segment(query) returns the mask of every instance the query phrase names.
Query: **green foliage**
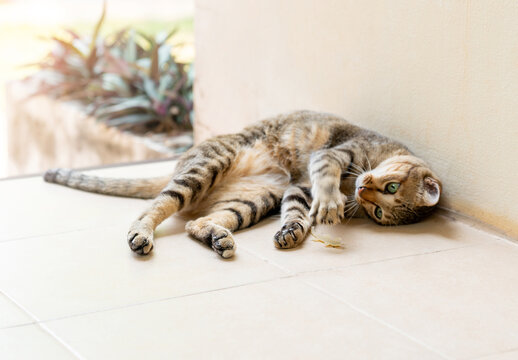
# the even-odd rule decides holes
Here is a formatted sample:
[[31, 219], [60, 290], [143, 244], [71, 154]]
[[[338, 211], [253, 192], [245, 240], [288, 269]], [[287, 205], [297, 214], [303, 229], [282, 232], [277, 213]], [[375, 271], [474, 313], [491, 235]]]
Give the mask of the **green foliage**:
[[168, 41], [176, 31], [160, 32], [153, 36], [131, 29], [123, 29], [105, 37], [99, 36], [105, 17], [105, 8], [102, 15], [97, 23], [91, 36], [82, 36], [71, 30], [67, 30], [68, 39], [53, 37], [55, 48], [38, 65], [43, 79], [38, 94], [45, 93], [59, 98], [79, 100], [86, 105], [89, 112], [109, 125], [138, 132], [152, 131], [157, 132], [166, 132], [178, 129], [189, 129], [192, 125], [193, 106], [192, 99], [193, 65], [176, 62], [172, 54], [172, 46]]

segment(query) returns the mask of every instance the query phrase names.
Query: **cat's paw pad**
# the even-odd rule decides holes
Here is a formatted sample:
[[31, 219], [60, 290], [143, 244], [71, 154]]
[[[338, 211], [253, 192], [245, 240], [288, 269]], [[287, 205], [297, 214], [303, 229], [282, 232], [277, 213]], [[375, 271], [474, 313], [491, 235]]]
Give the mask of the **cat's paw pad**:
[[277, 248], [286, 249], [295, 247], [299, 245], [303, 241], [305, 237], [305, 233], [304, 228], [300, 223], [296, 222], [292, 222], [284, 225], [274, 236], [274, 244]]
[[332, 196], [316, 197], [313, 202], [310, 212], [310, 218], [314, 219], [314, 223], [319, 224], [330, 224], [332, 225], [340, 223], [344, 217], [344, 210], [345, 204], [347, 197], [343, 194], [338, 192]]
[[145, 255], [151, 252], [154, 246], [153, 239], [153, 232], [146, 229], [142, 228], [135, 227], [130, 230], [128, 234], [127, 241], [128, 239], [128, 244], [131, 250], [140, 255]]
[[213, 250], [217, 252], [221, 256], [224, 258], [229, 258], [233, 256], [236, 249], [236, 245], [232, 236], [230, 232], [226, 228], [218, 231], [211, 234], [212, 246]]

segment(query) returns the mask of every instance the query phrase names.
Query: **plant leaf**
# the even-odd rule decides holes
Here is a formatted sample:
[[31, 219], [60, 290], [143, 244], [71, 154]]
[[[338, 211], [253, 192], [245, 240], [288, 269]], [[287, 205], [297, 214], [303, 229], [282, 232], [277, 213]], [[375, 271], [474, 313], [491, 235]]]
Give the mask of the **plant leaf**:
[[66, 41], [58, 38], [56, 37], [52, 37], [52, 41], [53, 40], [59, 44], [59, 45], [65, 49], [70, 51], [75, 54], [80, 56], [80, 57], [84, 58], [85, 56], [79, 48], [72, 43]]
[[158, 92], [156, 86], [155, 82], [148, 77], [144, 77], [143, 80], [143, 87], [146, 94], [152, 99], [158, 101], [160, 97], [159, 90]]
[[149, 77], [157, 83], [158, 83], [160, 75], [159, 70], [159, 52], [158, 54], [159, 49], [159, 45], [154, 43], [153, 43], [151, 59], [151, 62], [149, 72]]
[[97, 60], [97, 55], [98, 49], [97, 44], [97, 40], [100, 30], [105, 18], [106, 12], [106, 0], [103, 0], [103, 9], [101, 17], [97, 23], [95, 27], [94, 32], [91, 39], [89, 55], [87, 61], [87, 67], [92, 74], [94, 67]]
[[132, 28], [129, 33], [126, 45], [123, 52], [123, 57], [125, 61], [130, 62], [135, 62], [137, 58], [137, 47], [135, 41], [135, 32]]
[[109, 125], [114, 126], [118, 126], [126, 124], [134, 124], [145, 123], [151, 120], [152, 120], [156, 119], [156, 115], [147, 113], [142, 113], [138, 114], [134, 114], [126, 115], [107, 120], [106, 123]]
[[163, 44], [176, 33], [178, 29], [176, 28], [174, 28], [168, 32], [162, 31], [158, 33], [157, 34], [155, 37], [156, 43], [161, 45]]
[[99, 114], [104, 116], [109, 113], [114, 113], [134, 109], [147, 109], [151, 108], [151, 102], [145, 95], [139, 96], [123, 100], [116, 104], [107, 106], [100, 110], [101, 114]]

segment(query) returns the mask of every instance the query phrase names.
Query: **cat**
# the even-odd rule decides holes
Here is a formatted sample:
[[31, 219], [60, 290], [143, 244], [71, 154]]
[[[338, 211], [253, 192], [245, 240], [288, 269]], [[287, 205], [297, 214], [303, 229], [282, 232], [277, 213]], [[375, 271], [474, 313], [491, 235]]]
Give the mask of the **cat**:
[[308, 111], [298, 111], [268, 119], [248, 127], [236, 134], [217, 136], [201, 143], [180, 156], [173, 175], [148, 179], [119, 179], [90, 176], [67, 169], [50, 169], [44, 175], [45, 181], [97, 193], [154, 200], [147, 210], [131, 225], [127, 239], [130, 248], [137, 254], [146, 255], [154, 248], [153, 234], [156, 227], [169, 216], [179, 211], [196, 220], [187, 221], [185, 229], [192, 237], [207, 244], [223, 258], [230, 258], [235, 254], [236, 246], [232, 233], [255, 224], [268, 215], [280, 209], [282, 227], [273, 237], [274, 246], [281, 249], [296, 247], [304, 241], [312, 225], [319, 224], [336, 224], [346, 217], [366, 217], [381, 225], [395, 225], [415, 223], [429, 215], [438, 204], [442, 189], [440, 180], [421, 159], [415, 156], [402, 144], [369, 130], [358, 127], [335, 115]]

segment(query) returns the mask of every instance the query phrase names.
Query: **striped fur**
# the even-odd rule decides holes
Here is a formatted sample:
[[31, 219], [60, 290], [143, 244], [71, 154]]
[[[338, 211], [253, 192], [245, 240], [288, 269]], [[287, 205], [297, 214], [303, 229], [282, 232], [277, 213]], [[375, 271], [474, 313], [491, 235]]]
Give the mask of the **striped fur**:
[[[138, 179], [132, 180], [99, 178], [64, 169], [50, 170], [45, 174], [45, 180], [83, 190], [112, 195], [154, 199], [151, 205], [132, 225], [128, 234], [128, 242], [131, 249], [139, 254], [148, 254], [153, 248], [153, 231], [162, 221], [176, 212], [195, 219], [187, 223], [186, 230], [192, 237], [208, 245], [224, 258], [232, 257], [236, 248], [232, 233], [255, 224], [273, 212], [281, 210], [282, 227], [274, 236], [274, 245], [279, 248], [292, 248], [302, 243], [313, 224], [336, 224], [346, 216], [368, 216], [381, 225], [411, 223], [419, 220], [435, 207], [442, 189], [437, 178], [421, 160], [412, 155], [406, 147], [376, 133], [355, 126], [336, 116], [306, 111], [299, 111], [265, 120], [236, 134], [215, 137], [200, 144], [181, 156], [172, 176], [152, 179]], [[401, 183], [401, 193], [386, 195], [381, 188], [394, 179]], [[377, 206], [383, 207], [383, 216], [380, 220], [373, 215]]]

